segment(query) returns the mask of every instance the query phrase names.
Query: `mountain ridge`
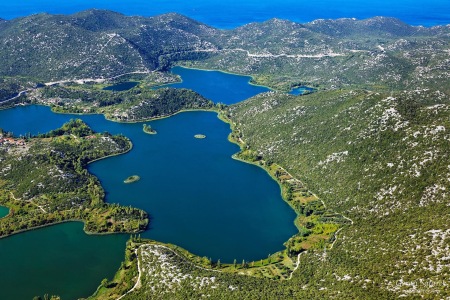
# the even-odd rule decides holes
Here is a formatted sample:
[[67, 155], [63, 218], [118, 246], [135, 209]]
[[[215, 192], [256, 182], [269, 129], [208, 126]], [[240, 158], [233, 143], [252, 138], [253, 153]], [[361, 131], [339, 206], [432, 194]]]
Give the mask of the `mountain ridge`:
[[[372, 42], [366, 43], [362, 39], [371, 36], [390, 40], [415, 37], [439, 38], [450, 34], [450, 27], [441, 26], [430, 28], [416, 27], [405, 24], [397, 19], [376, 17], [364, 20], [345, 19], [331, 20], [319, 20], [308, 23], [301, 24], [285, 20], [275, 19], [260, 23], [251, 23], [232, 30], [220, 30], [175, 13], [146, 18], [129, 16], [105, 10], [88, 10], [70, 15], [38, 14], [6, 21], [0, 23], [0, 57], [4, 63], [0, 68], [0, 76], [30, 76], [42, 80], [52, 81], [73, 78], [106, 78], [133, 71], [150, 71], [160, 69], [165, 70], [176, 60], [202, 62], [214, 56], [229, 59], [221, 50], [237, 51], [240, 47], [249, 52], [265, 52], [275, 55], [284, 53], [288, 54], [319, 55], [346, 50], [345, 56], [351, 55], [349, 50], [376, 50], [376, 39], [372, 37]], [[254, 74], [265, 73], [257, 65]], [[235, 71], [236, 67], [232, 68], [224, 66], [226, 71]], [[236, 73], [249, 73], [244, 67]], [[294, 63], [282, 61], [282, 65], [291, 65]], [[232, 64], [240, 64], [237, 59], [233, 59]]]

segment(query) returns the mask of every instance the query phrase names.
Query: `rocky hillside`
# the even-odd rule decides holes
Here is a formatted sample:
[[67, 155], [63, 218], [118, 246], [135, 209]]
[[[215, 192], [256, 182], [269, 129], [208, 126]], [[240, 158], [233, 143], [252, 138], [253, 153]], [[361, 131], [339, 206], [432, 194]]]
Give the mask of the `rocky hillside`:
[[26, 75], [49, 81], [74, 78], [95, 78], [110, 77], [129, 72], [147, 72], [160, 66], [159, 58], [167, 54], [182, 51], [190, 51], [214, 48], [209, 41], [217, 31], [204, 25], [176, 14], [170, 14], [152, 18], [130, 17], [108, 11], [91, 10], [67, 16], [57, 15], [39, 14], [0, 23], [0, 58], [3, 62], [0, 68], [0, 74], [9, 76]]
[[0, 22], [0, 76], [30, 76], [42, 81], [53, 81], [66, 79], [107, 78], [130, 72], [147, 72], [157, 69], [165, 70], [176, 62], [187, 65], [225, 70], [254, 76], [256, 81], [280, 89], [285, 89], [304, 83], [329, 88], [354, 84], [365, 86], [377, 86], [381, 84], [390, 88], [409, 88], [417, 86], [433, 85], [448, 75], [450, 26], [441, 26], [430, 28], [410, 26], [396, 19], [379, 17], [363, 20], [348, 19], [328, 20], [319, 20], [304, 24], [275, 19], [260, 23], [252, 23], [233, 30], [218, 30], [177, 14], [168, 14], [150, 18], [138, 17], [129, 17], [109, 11], [91, 10], [67, 16], [42, 14]]
[[286, 167], [290, 173], [304, 181], [330, 207], [352, 219], [354, 224], [342, 232], [334, 247], [325, 258], [311, 254], [308, 259], [317, 263], [318, 268], [327, 269], [331, 277], [318, 271], [312, 282], [335, 292], [336, 281], [347, 281], [355, 291], [376, 287], [397, 297], [425, 295], [438, 298], [448, 296], [450, 233], [447, 226], [450, 215], [450, 156], [448, 150], [450, 146], [450, 101], [448, 95], [435, 90], [420, 90], [384, 93], [362, 90], [339, 90], [318, 92], [310, 95], [298, 97], [273, 92], [260, 95], [229, 108], [227, 113], [237, 126], [237, 132], [250, 149], [256, 150], [263, 158], [272, 160]]

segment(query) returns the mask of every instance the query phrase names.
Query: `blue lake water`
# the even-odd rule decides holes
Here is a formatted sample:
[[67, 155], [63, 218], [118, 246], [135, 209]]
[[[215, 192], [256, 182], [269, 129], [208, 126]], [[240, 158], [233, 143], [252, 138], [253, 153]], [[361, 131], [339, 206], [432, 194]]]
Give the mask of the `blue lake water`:
[[[57, 128], [72, 118], [81, 118], [97, 132], [109, 131], [114, 134], [123, 134], [133, 141], [133, 149], [126, 154], [105, 159], [89, 165], [89, 171], [99, 177], [106, 192], [106, 201], [142, 208], [151, 214], [150, 229], [140, 235], [144, 237], [176, 244], [196, 254], [227, 262], [246, 260], [258, 260], [284, 248], [283, 243], [297, 231], [293, 223], [296, 214], [281, 198], [279, 185], [261, 168], [235, 160], [230, 156], [240, 150], [238, 146], [228, 141], [229, 125], [219, 120], [213, 112], [185, 112], [168, 118], [147, 122], [159, 133], [155, 135], [145, 134], [142, 129], [144, 123], [126, 124], [107, 121], [102, 115], [68, 115], [52, 113], [49, 107], [35, 105], [18, 107], [0, 111], [0, 127], [17, 135], [42, 133]], [[82, 232], [80, 223], [70, 223], [28, 232], [0, 240], [0, 257], [9, 257], [6, 270], [2, 264], [2, 274], [17, 267], [13, 277], [3, 281], [0, 274], [0, 290], [8, 295], [15, 295], [18, 282], [31, 281], [41, 272], [46, 275], [21, 291], [28, 296], [15, 298], [22, 299], [46, 293], [69, 295], [66, 299], [85, 296], [93, 292], [103, 277], [110, 277], [122, 260], [126, 236], [120, 234], [118, 238], [88, 236]], [[84, 244], [80, 255], [68, 265], [64, 257], [71, 242]], [[70, 284], [73, 279], [67, 273], [63, 276], [53, 270], [67, 271], [68, 266], [74, 274], [93, 272], [94, 276], [78, 281], [75, 290]], [[33, 272], [27, 272], [26, 268], [36, 257], [29, 252], [42, 245], [37, 253], [45, 263], [53, 256], [58, 256], [48, 267], [39, 263], [32, 267]], [[96, 265], [90, 264], [99, 252], [120, 253]], [[202, 72], [208, 75], [226, 76], [222, 78], [243, 77], [229, 74], [184, 69], [188, 72]], [[142, 179], [132, 184], [124, 184], [122, 180], [136, 173]], [[203, 82], [204, 86], [217, 89], [213, 76], [210, 81]], [[108, 250], [94, 246], [102, 240], [106, 241]], [[194, 134], [205, 134], [206, 139], [195, 139]], [[7, 256], [15, 249], [20, 249], [17, 254]], [[189, 76], [183, 75], [184, 83], [188, 83]], [[53, 251], [43, 251], [49, 244]], [[71, 236], [77, 236], [76, 242], [70, 240]], [[191, 76], [203, 81], [203, 76]], [[232, 90], [230, 86], [221, 93]], [[232, 98], [237, 102], [244, 99]], [[25, 246], [30, 241], [30, 248]], [[85, 270], [91, 267], [96, 270]]]
[[[123, 134], [133, 141], [133, 149], [126, 154], [99, 161], [89, 165], [89, 170], [99, 178], [107, 194], [107, 201], [142, 208], [151, 214], [151, 229], [142, 234], [143, 237], [176, 244], [183, 247], [196, 254], [227, 262], [237, 259], [256, 260], [282, 249], [285, 241], [297, 231], [293, 223], [296, 214], [281, 198], [279, 185], [259, 167], [234, 160], [230, 156], [240, 150], [238, 146], [227, 141], [227, 137], [230, 132], [229, 125], [219, 120], [214, 112], [190, 112], [178, 114], [169, 118], [148, 122], [159, 134], [150, 136], [142, 131], [142, 123], [129, 124], [109, 122], [100, 115], [91, 115], [81, 116], [54, 114], [46, 106], [27, 106], [0, 111], [0, 127], [19, 134], [44, 132], [50, 128], [58, 128], [65, 122], [74, 117], [82, 119], [96, 131], [100, 132], [107, 131], [114, 134]], [[141, 180], [132, 184], [124, 184], [123, 180], [133, 174], [139, 175]], [[195, 139], [194, 134], [205, 134], [207, 139]], [[35, 127], [27, 127], [27, 122]]]
[[[171, 73], [179, 75], [182, 79], [182, 82], [173, 83], [155, 87], [152, 89], [157, 89], [166, 87], [179, 88], [188, 88], [196, 91], [205, 97], [217, 103], [232, 104], [242, 101], [260, 93], [270, 91], [267, 87], [249, 84], [251, 76], [242, 76], [218, 71], [193, 69], [176, 66], [171, 69]], [[138, 82], [129, 81], [131, 82], [124, 82], [105, 87], [104, 90], [117, 91], [126, 91], [138, 85]], [[310, 88], [302, 87], [292, 91], [293, 94], [298, 95]], [[208, 81], [208, 84], [203, 84]]]
[[192, 89], [207, 98], [217, 103], [232, 104], [242, 101], [260, 93], [269, 91], [270, 89], [264, 86], [250, 85], [249, 82], [252, 78], [248, 76], [242, 76], [216, 71], [210, 71], [191, 69], [177, 66], [171, 69], [171, 72], [182, 77], [182, 82], [170, 84], [158, 87], [157, 88], [163, 87], [184, 88]]
[[9, 209], [5, 207], [1, 206], [0, 207], [0, 218], [2, 218], [8, 215], [9, 213]]
[[238, 0], [221, 1], [217, 0], [204, 1], [200, 0], [183, 1], [179, 0], [154, 0], [150, 1], [134, 0], [126, 1], [126, 5], [120, 0], [88, 0], [69, 1], [39, 0], [15, 1], [0, 0], [0, 18], [10, 19], [35, 13], [46, 12], [56, 14], [68, 14], [91, 8], [114, 10], [129, 15], [135, 15], [152, 16], [169, 12], [177, 12], [213, 26], [221, 28], [233, 28], [247, 23], [264, 21], [276, 17], [304, 23], [317, 19], [332, 19], [345, 17], [361, 19], [376, 16], [385, 16], [396, 17], [410, 24], [428, 26], [450, 24], [450, 0], [430, 0], [425, 2], [421, 0], [401, 0], [393, 1], [389, 0], [369, 1], [345, 0], [319, 0], [313, 1], [291, 0]]

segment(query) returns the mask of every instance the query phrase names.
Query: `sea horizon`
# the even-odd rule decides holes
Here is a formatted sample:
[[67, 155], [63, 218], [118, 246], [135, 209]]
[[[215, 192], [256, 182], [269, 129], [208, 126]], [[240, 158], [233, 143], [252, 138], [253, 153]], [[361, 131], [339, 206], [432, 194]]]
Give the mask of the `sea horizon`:
[[168, 2], [161, 0], [154, 0], [150, 3], [137, 0], [128, 1], [125, 6], [123, 1], [113, 0], [94, 0], [90, 1], [82, 0], [56, 4], [53, 0], [30, 0], [25, 3], [0, 0], [0, 18], [8, 20], [39, 13], [60, 14], [67, 15], [90, 9], [104, 9], [118, 12], [128, 16], [140, 16], [149, 17], [172, 12], [181, 14], [216, 28], [227, 29], [235, 28], [253, 22], [262, 22], [274, 18], [284, 19], [299, 23], [305, 23], [320, 19], [329, 19], [348, 18], [365, 19], [380, 16], [397, 18], [406, 23], [415, 26], [422, 26], [429, 27], [450, 24], [450, 0], [430, 0], [424, 5], [423, 1], [413, 0], [399, 0], [394, 3], [384, 0], [369, 3], [352, 0], [320, 0], [312, 2], [290, 0], [270, 1], [245, 0], [241, 1], [231, 0], [226, 3], [216, 0], [209, 1], [193, 0], [187, 3], [179, 0]]

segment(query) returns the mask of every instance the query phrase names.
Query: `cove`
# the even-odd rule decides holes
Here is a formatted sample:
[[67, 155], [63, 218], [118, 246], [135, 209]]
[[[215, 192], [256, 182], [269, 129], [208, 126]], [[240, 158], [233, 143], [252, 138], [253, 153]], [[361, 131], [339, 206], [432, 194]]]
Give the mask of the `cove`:
[[5, 207], [1, 206], [0, 207], [0, 218], [2, 218], [8, 215], [9, 213], [9, 209]]
[[95, 235], [88, 235], [83, 232], [83, 224], [79, 222], [69, 222], [26, 232], [0, 239], [1, 270], [0, 275], [0, 291], [2, 299], [31, 299], [35, 296], [58, 295], [65, 299], [77, 299], [81, 297], [87, 297], [94, 292], [103, 278], [112, 278], [123, 260], [125, 244], [129, 236], [124, 234], [105, 235], [101, 236]]
[[242, 101], [260, 93], [270, 91], [270, 89], [266, 87], [249, 84], [251, 77], [226, 73], [225, 72], [193, 69], [176, 66], [171, 69], [171, 72], [178, 75], [182, 78], [182, 82], [169, 84], [157, 87], [155, 88], [167, 87], [192, 89], [207, 98], [217, 103], [232, 104]]

